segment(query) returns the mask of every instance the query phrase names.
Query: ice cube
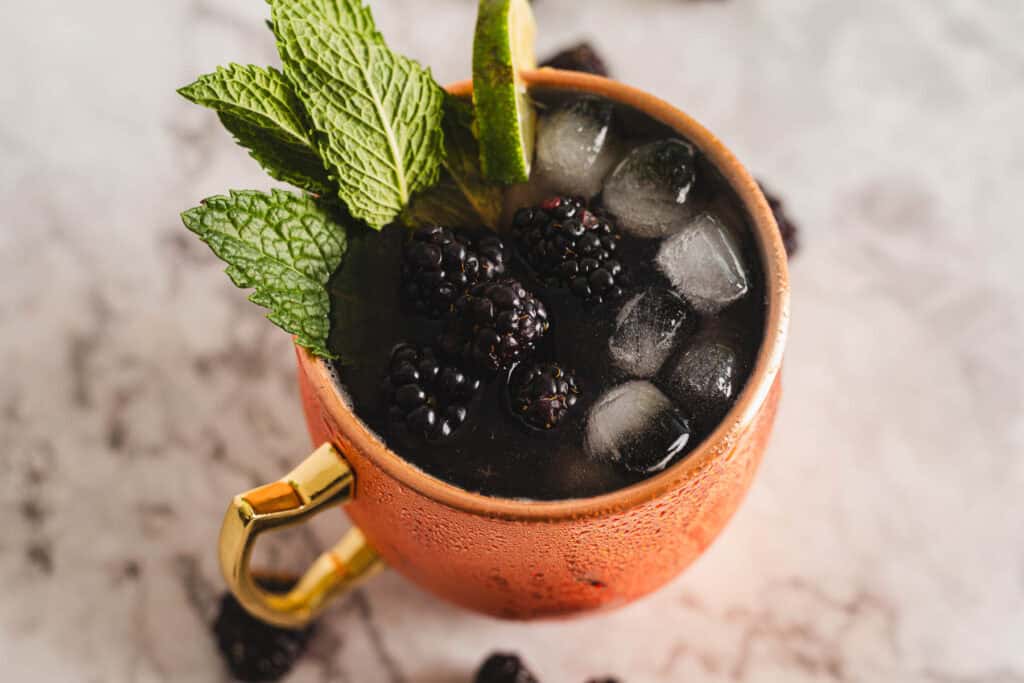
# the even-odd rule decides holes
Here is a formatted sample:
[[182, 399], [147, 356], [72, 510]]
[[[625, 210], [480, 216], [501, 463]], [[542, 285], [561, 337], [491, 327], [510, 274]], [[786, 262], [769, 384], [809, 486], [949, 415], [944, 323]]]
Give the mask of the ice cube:
[[637, 147], [621, 161], [605, 182], [603, 196], [604, 206], [617, 217], [620, 228], [639, 237], [650, 238], [666, 236], [681, 228], [694, 213], [686, 201], [695, 180], [695, 147], [680, 139], [666, 139]]
[[681, 414], [664, 394], [648, 381], [634, 380], [614, 387], [599, 398], [588, 416], [585, 437], [585, 448], [589, 456], [598, 460], [615, 462], [631, 472], [652, 473], [663, 469], [684, 451], [690, 440], [690, 427], [688, 419]]
[[537, 134], [536, 171], [560, 193], [590, 198], [600, 192], [604, 178], [617, 160], [619, 145], [612, 132], [613, 104], [593, 97], [580, 97], [539, 120]]
[[739, 388], [740, 361], [735, 350], [727, 344], [712, 340], [702, 340], [683, 351], [666, 373], [666, 392], [679, 405], [685, 408], [702, 429], [711, 429], [726, 413]]
[[609, 351], [614, 365], [634, 378], [650, 378], [657, 373], [676, 345], [679, 333], [689, 317], [689, 308], [679, 296], [670, 290], [658, 288], [652, 288], [637, 295], [625, 303], [619, 312], [615, 330], [609, 339]]
[[703, 313], [714, 313], [744, 296], [748, 290], [748, 278], [735, 237], [721, 222], [707, 214], [702, 214], [680, 232], [665, 239], [661, 245], [657, 257], [657, 265], [676, 289], [694, 308]]

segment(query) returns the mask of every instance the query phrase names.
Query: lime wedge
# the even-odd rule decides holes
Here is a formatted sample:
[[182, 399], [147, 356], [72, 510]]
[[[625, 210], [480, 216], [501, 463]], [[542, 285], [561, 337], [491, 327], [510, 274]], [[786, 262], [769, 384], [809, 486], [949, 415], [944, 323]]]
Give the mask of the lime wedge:
[[529, 178], [535, 136], [535, 111], [526, 89], [519, 76], [519, 71], [537, 68], [534, 48], [536, 26], [528, 0], [480, 0], [474, 39], [473, 61], [474, 101], [480, 146], [481, 167], [486, 178], [492, 181], [509, 184], [526, 182]]

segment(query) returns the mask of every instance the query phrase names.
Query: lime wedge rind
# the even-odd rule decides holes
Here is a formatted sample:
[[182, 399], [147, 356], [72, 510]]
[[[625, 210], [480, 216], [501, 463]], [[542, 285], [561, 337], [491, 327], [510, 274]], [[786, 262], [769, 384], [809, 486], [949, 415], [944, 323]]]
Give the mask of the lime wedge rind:
[[473, 53], [474, 101], [481, 152], [481, 166], [486, 179], [507, 184], [526, 182], [529, 178], [533, 152], [535, 113], [525, 85], [518, 76], [519, 71], [535, 68], [536, 60], [534, 47], [536, 27], [528, 0], [480, 0]]

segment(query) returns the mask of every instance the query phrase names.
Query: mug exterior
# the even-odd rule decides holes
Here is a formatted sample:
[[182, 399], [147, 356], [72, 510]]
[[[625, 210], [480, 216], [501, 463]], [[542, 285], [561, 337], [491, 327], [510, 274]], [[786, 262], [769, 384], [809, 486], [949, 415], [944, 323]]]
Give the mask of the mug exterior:
[[[785, 252], [770, 210], [754, 180], [719, 140], [688, 116], [655, 97], [604, 78], [578, 73], [544, 69], [522, 74], [527, 86], [558, 88], [595, 93], [631, 106], [665, 123], [695, 144], [729, 182], [745, 206], [766, 277], [766, 327], [754, 368], [735, 405], [712, 434], [682, 461], [646, 480], [620, 490], [590, 498], [538, 502], [493, 498], [462, 490], [424, 473], [389, 450], [350, 410], [327, 364], [296, 346], [303, 408], [314, 444], [332, 442], [348, 462], [355, 474], [355, 496], [344, 508], [372, 546], [390, 566], [426, 590], [463, 607], [497, 617], [523, 619], [563, 616], [622, 605], [654, 591], [677, 575], [707, 548], [731, 517], [749, 487], [764, 452], [772, 428], [780, 392], [780, 370], [788, 320], [788, 280]], [[466, 82], [449, 87], [454, 94], [469, 94], [472, 85]]]

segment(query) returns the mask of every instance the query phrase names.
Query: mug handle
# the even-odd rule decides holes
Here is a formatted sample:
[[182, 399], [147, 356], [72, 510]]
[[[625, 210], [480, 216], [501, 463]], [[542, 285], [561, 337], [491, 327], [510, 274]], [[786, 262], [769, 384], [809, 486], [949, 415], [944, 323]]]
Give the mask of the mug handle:
[[355, 526], [331, 549], [319, 556], [290, 591], [283, 594], [271, 593], [257, 586], [249, 567], [253, 547], [260, 534], [266, 531], [304, 522], [323, 509], [351, 501], [354, 494], [354, 473], [342, 455], [329, 443], [324, 443], [286, 476], [277, 481], [234, 496], [224, 517], [219, 538], [219, 555], [221, 569], [228, 586], [241, 605], [256, 617], [280, 627], [299, 628], [307, 624], [323, 610], [332, 597], [347, 591], [382, 568], [383, 561]]

